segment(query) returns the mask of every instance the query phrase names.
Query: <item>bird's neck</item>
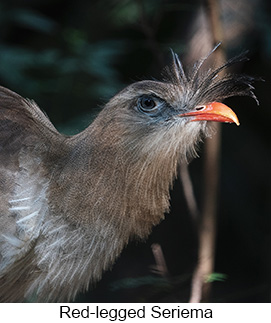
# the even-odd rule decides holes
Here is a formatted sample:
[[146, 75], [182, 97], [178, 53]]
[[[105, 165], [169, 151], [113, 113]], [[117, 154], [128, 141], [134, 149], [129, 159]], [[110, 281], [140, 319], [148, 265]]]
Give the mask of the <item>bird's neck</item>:
[[[155, 144], [151, 139], [149, 145], [154, 145], [153, 148], [146, 149], [139, 143], [130, 145], [124, 140], [118, 139], [112, 140], [113, 133], [108, 137], [97, 135], [96, 129], [90, 128], [80, 135], [73, 144], [63, 170], [58, 176], [58, 186], [53, 198], [62, 210], [58, 213], [65, 214], [68, 220], [76, 224], [93, 227], [98, 221], [108, 227], [108, 231], [118, 230], [126, 244], [131, 236], [145, 238], [150, 232], [152, 226], [158, 224], [164, 216], [164, 212], [168, 211], [169, 205], [169, 190], [175, 176], [179, 154], [178, 150], [168, 150], [168, 145], [155, 150]], [[58, 201], [57, 195], [60, 188], [64, 190], [61, 194], [66, 199]]]

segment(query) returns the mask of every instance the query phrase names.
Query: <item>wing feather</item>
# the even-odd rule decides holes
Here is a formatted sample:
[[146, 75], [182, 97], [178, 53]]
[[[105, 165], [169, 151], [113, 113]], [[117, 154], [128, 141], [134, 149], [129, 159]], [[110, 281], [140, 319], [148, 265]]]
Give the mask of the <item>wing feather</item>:
[[26, 255], [38, 236], [42, 221], [46, 214], [47, 210], [47, 206], [46, 193], [49, 181], [44, 162], [53, 151], [52, 147], [63, 139], [52, 124], [47, 117], [38, 107], [34, 102], [23, 98], [19, 95], [3, 87], [0, 87], [0, 218], [1, 222], [0, 231], [0, 280], [14, 263]]

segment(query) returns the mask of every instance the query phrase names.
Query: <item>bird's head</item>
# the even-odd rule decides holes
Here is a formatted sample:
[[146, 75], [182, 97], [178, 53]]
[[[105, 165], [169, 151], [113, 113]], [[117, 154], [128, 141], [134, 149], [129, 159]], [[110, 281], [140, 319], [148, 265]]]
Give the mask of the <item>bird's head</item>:
[[[105, 106], [90, 126], [81, 133], [69, 139], [71, 144], [68, 156], [61, 164], [61, 187], [69, 187], [65, 195], [67, 200], [74, 201], [75, 190], [77, 198], [72, 206], [68, 203], [64, 204], [68, 214], [72, 214], [79, 222], [77, 214], [84, 214], [79, 221], [87, 222], [92, 220], [92, 214], [98, 214], [103, 226], [102, 216], [114, 218], [112, 222], [124, 236], [135, 235], [139, 237], [146, 237], [153, 225], [159, 223], [165, 212], [169, 210], [169, 191], [177, 174], [178, 163], [195, 155], [197, 144], [202, 137], [208, 133], [207, 120], [239, 123], [235, 113], [225, 105], [220, 102], [224, 99], [236, 95], [248, 95], [255, 98], [251, 84], [254, 79], [241, 75], [227, 75], [220, 73], [233, 64], [245, 58], [243, 56], [234, 58], [217, 68], [203, 69], [206, 59], [201, 60], [186, 74], [177, 55], [173, 53], [173, 63], [163, 72], [163, 81], [149, 80], [133, 83], [114, 96]], [[82, 189], [82, 183], [86, 183], [89, 188], [89, 195]], [[54, 199], [60, 202], [63, 209], [63, 201], [54, 194]], [[73, 174], [72, 191], [70, 178], [65, 174]], [[122, 220], [128, 218], [132, 221]], [[123, 231], [119, 229], [122, 225]], [[63, 172], [63, 163], [65, 167]], [[78, 198], [81, 193], [82, 197]]]
[[128, 146], [136, 147], [138, 145], [139, 150], [148, 153], [160, 150], [163, 148], [169, 151], [169, 147], [175, 147], [174, 151], [182, 145], [181, 154], [185, 157], [190, 151], [194, 152], [195, 143], [204, 135], [208, 133], [207, 121], [229, 122], [239, 125], [238, 117], [230, 108], [221, 102], [228, 97], [237, 96], [251, 96], [257, 100], [253, 92], [253, 78], [245, 75], [227, 74], [223, 72], [233, 64], [248, 59], [243, 55], [233, 58], [217, 68], [204, 68], [207, 60], [214, 50], [209, 55], [196, 63], [186, 74], [177, 55], [172, 53], [174, 62], [163, 71], [163, 81], [150, 80], [133, 83], [112, 98], [100, 115], [103, 119], [103, 125], [111, 127], [110, 140], [119, 134]]

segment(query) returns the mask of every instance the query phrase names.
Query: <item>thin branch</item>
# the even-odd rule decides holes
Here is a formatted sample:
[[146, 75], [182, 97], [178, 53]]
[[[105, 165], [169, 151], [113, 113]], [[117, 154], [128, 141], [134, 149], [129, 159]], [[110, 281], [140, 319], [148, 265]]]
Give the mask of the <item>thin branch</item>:
[[161, 276], [165, 278], [168, 278], [168, 271], [166, 263], [163, 252], [160, 245], [161, 244], [155, 243], [151, 246], [155, 261], [156, 263], [154, 267], [153, 265], [153, 271]]
[[[194, 273], [192, 281], [192, 286], [190, 302], [208, 301], [211, 290], [211, 283], [206, 282], [209, 275], [214, 271], [215, 253], [216, 226], [217, 212], [217, 203], [219, 182], [220, 164], [221, 128], [221, 124], [215, 122], [214, 127], [216, 131], [216, 135], [211, 139], [207, 139], [205, 143], [204, 177], [204, 188], [202, 220], [201, 219], [199, 234], [199, 249], [198, 264]], [[220, 18], [220, 8], [217, 0], [208, 0], [207, 3], [209, 20], [211, 25], [211, 31], [213, 35], [213, 40], [214, 44], [223, 40], [222, 25]], [[216, 63], [221, 64], [225, 59], [225, 53], [221, 45], [215, 52], [216, 58]]]

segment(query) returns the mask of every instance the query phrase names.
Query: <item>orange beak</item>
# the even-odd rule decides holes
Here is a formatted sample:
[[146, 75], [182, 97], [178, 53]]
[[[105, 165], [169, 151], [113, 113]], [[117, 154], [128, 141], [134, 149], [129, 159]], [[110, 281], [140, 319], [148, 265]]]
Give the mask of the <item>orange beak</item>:
[[202, 120], [211, 121], [234, 123], [238, 126], [240, 124], [238, 119], [236, 115], [229, 107], [224, 104], [217, 102], [213, 102], [211, 103], [206, 105], [200, 106], [194, 110], [190, 112], [179, 115], [181, 117], [194, 117], [190, 120], [193, 121], [204, 121]]

